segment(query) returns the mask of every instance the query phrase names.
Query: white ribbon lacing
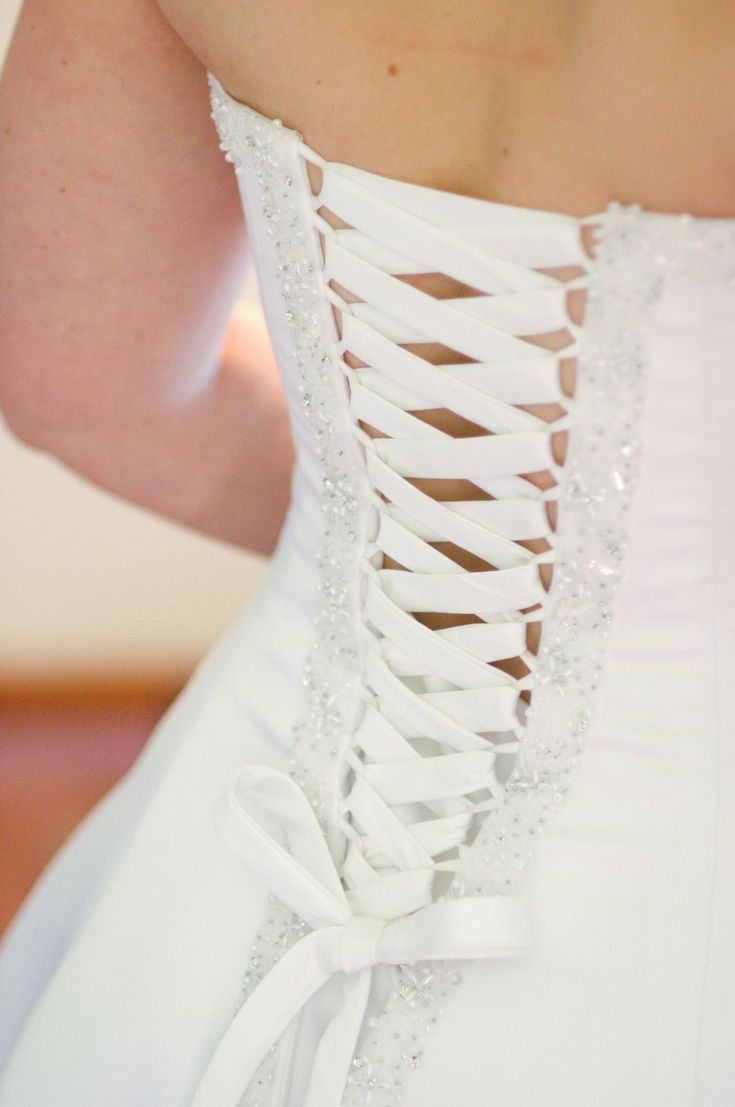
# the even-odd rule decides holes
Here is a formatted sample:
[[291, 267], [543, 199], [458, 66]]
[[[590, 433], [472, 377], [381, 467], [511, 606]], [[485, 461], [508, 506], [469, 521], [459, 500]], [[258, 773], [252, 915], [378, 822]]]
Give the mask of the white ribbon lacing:
[[[344, 975], [342, 997], [315, 1054], [309, 1086], [304, 1095], [304, 1107], [339, 1107], [348, 1071], [368, 1001], [372, 967], [378, 963], [399, 964], [423, 960], [510, 956], [524, 952], [529, 943], [524, 905], [509, 895], [438, 901], [394, 922], [354, 914], [349, 904], [340, 877], [311, 806], [298, 785], [284, 773], [261, 765], [246, 765], [235, 772], [217, 816], [219, 829], [229, 848], [258, 880], [312, 928], [274, 965], [236, 1015], [220, 1041], [194, 1097], [192, 1107], [236, 1107], [263, 1058], [316, 991], [337, 972]], [[281, 841], [258, 820], [264, 813], [278, 824]]]
[[[499, 802], [496, 758], [517, 749], [522, 734], [521, 693], [533, 688], [535, 659], [526, 647], [526, 624], [541, 619], [546, 596], [538, 566], [554, 561], [553, 534], [544, 505], [558, 494], [555, 486], [542, 489], [523, 475], [545, 470], [559, 478], [550, 443], [554, 431], [567, 428], [571, 401], [561, 388], [558, 359], [576, 354], [579, 329], [568, 316], [566, 292], [585, 285], [585, 277], [562, 282], [538, 269], [586, 263], [577, 219], [516, 210], [513, 222], [505, 223], [493, 205], [469, 201], [463, 221], [458, 197], [426, 190], [412, 193], [412, 210], [302, 146], [302, 152], [322, 167], [323, 183], [312, 214], [324, 245], [322, 292], [340, 312], [342, 333], [334, 352], [353, 354], [362, 364], [357, 369], [343, 362], [354, 434], [362, 445], [375, 525], [364, 553], [359, 630], [366, 646], [361, 718], [340, 756], [348, 792], [335, 795], [334, 823], [343, 831], [344, 856], [334, 860], [307, 796], [293, 779], [264, 765], [245, 765], [234, 774], [217, 817], [226, 844], [264, 886], [312, 928], [263, 977], [225, 1032], [197, 1090], [192, 1107], [236, 1107], [263, 1058], [316, 991], [335, 974], [343, 975], [342, 997], [316, 1052], [304, 1107], [339, 1107], [369, 997], [372, 966], [431, 960], [509, 957], [530, 946], [524, 904], [511, 895], [437, 896], [437, 875], [457, 870], [478, 815]], [[464, 298], [436, 299], [397, 275], [442, 272], [481, 293]], [[417, 488], [412, 478], [469, 481], [485, 496], [444, 502]], [[412, 412], [447, 410], [479, 426], [477, 436], [455, 438]], [[460, 355], [452, 364], [432, 364], [406, 347], [423, 342], [439, 343]], [[470, 572], [434, 545], [449, 542], [494, 567]], [[555, 353], [523, 339], [568, 327], [572, 342]], [[470, 617], [464, 623], [433, 631], [412, 616], [422, 611]], [[561, 404], [567, 413], [551, 422], [523, 409], [528, 404]], [[526, 661], [527, 675], [515, 678], [495, 663], [516, 656]], [[335, 230], [316, 209], [323, 205], [350, 226]], [[521, 541], [546, 538], [550, 549], [534, 554]], [[349, 303], [329, 283], [333, 281], [360, 299]], [[370, 437], [358, 423], [376, 428], [384, 437]], [[382, 568], [386, 555], [402, 568]]]

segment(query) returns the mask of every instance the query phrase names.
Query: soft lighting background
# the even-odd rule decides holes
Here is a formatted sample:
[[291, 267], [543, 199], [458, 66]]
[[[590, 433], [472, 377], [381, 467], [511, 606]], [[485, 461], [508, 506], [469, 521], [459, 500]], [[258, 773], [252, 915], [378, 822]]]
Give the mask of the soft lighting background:
[[[265, 568], [262, 560], [154, 516], [99, 490], [49, 457], [16, 441], [0, 418], [0, 810], [0, 931], [6, 924], [33, 880], [74, 825], [130, 764], [163, 711], [185, 681], [192, 668], [247, 601]], [[4, 59], [21, 1], [0, 0], [0, 65]], [[244, 291], [257, 295], [252, 277]]]
[[[262, 562], [233, 548], [185, 530], [112, 497], [73, 474], [51, 458], [16, 442], [0, 419], [0, 666], [5, 684], [9, 675], [97, 669], [106, 673], [118, 668], [148, 671], [153, 667], [184, 671], [190, 667], [233, 616], [262, 572]], [[0, 0], [0, 59], [5, 57], [20, 0]]]

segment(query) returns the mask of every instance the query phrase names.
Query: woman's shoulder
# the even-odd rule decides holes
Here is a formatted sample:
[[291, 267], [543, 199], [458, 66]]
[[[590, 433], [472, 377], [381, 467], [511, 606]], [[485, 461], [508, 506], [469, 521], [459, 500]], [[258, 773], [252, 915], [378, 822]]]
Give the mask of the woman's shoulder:
[[735, 214], [732, 184], [735, 159], [735, 7], [710, 0], [619, 0], [530, 0], [522, 5], [484, 0], [459, 0], [451, 6], [432, 0], [364, 4], [359, 0], [243, 0], [235, 6], [222, 0], [159, 0], [160, 7], [190, 48], [235, 97], [303, 132], [308, 143], [329, 159], [348, 162], [391, 176], [509, 203], [586, 213], [614, 197], [662, 210], [688, 210], [701, 214]]

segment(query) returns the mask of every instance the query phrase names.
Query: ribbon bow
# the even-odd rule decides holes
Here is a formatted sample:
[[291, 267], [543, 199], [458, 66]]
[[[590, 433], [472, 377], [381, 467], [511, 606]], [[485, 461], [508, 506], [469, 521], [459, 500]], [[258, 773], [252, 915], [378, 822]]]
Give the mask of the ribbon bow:
[[[316, 1051], [304, 1107], [339, 1107], [368, 1001], [373, 964], [403, 964], [423, 960], [465, 959], [514, 956], [529, 948], [526, 912], [521, 900], [505, 895], [438, 900], [393, 921], [353, 914], [334, 862], [309, 800], [292, 778], [265, 765], [244, 765], [234, 772], [217, 813], [218, 829], [228, 847], [269, 890], [313, 929], [297, 941], [266, 974], [234, 1017], [217, 1046], [194, 1096], [191, 1107], [236, 1107], [260, 1063], [316, 991], [337, 971], [345, 974], [341, 999]], [[266, 823], [274, 818], [286, 847], [262, 823], [264, 813]]]

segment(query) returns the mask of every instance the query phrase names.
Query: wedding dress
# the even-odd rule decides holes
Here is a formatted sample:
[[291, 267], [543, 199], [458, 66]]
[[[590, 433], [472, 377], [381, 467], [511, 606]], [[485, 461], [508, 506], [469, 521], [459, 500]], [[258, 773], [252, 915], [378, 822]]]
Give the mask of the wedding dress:
[[[239, 183], [270, 333], [289, 401], [297, 454], [290, 511], [268, 573], [240, 619], [207, 656], [131, 770], [70, 838], [33, 891], [5, 941], [0, 966], [4, 1107], [651, 1107], [733, 1107], [735, 1099], [735, 610], [735, 500], [728, 487], [735, 465], [735, 220], [656, 212], [616, 202], [586, 218], [469, 198], [323, 160], [295, 131], [232, 98], [210, 73], [213, 118]], [[405, 276], [442, 273], [471, 292], [440, 300]], [[565, 329], [569, 340], [559, 351], [529, 339]], [[451, 355], [435, 362], [416, 352], [418, 343], [437, 343]], [[466, 429], [454, 435], [426, 415], [447, 412]], [[476, 490], [464, 498], [441, 498], [442, 480]], [[561, 359], [577, 365], [573, 395], [562, 385]], [[573, 321], [572, 293], [584, 294], [583, 320]], [[552, 445], [565, 430], [570, 444], [561, 463]], [[529, 650], [526, 631], [540, 621], [540, 647]], [[317, 196], [306, 173], [309, 162], [323, 173]], [[531, 405], [560, 405], [551, 419]]]

